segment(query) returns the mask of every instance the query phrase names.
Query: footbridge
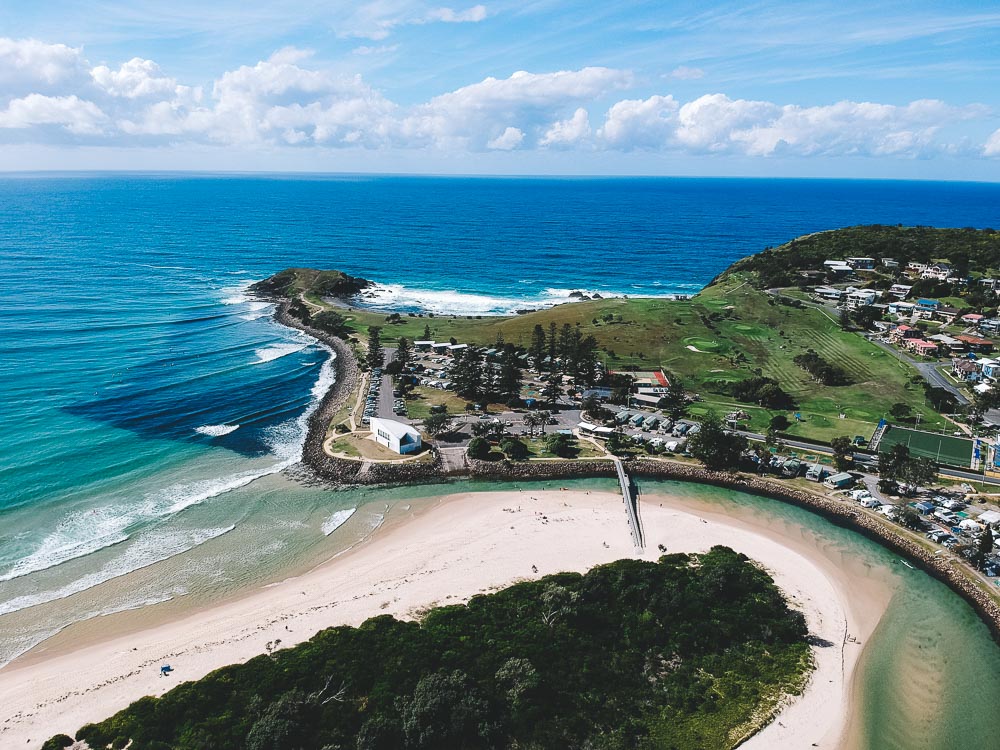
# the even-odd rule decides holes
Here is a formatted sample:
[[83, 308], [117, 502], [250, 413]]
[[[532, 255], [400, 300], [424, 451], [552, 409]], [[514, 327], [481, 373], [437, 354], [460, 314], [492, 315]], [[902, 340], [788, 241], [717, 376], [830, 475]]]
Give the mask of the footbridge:
[[615, 465], [626, 510], [627, 517], [633, 542], [637, 550], [641, 551], [644, 547], [644, 539], [638, 512], [638, 489], [625, 470], [623, 462], [617, 458], [613, 459]]

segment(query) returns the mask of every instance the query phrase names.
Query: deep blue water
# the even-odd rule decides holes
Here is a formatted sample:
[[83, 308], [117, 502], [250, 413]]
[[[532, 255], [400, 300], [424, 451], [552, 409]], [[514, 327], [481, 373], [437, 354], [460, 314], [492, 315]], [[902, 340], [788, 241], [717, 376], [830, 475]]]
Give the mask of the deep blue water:
[[270, 320], [270, 308], [245, 298], [245, 285], [290, 265], [336, 268], [384, 283], [379, 304], [484, 313], [560, 301], [574, 288], [636, 295], [695, 291], [738, 258], [809, 232], [862, 223], [1000, 227], [1000, 185], [955, 183], [704, 179], [583, 179], [74, 175], [0, 178], [0, 398], [4, 443], [0, 459], [0, 612], [92, 585], [230, 530], [243, 516], [210, 513], [233, 491], [252, 495], [253, 482], [295, 461], [301, 446], [303, 418], [328, 367], [328, 353]]

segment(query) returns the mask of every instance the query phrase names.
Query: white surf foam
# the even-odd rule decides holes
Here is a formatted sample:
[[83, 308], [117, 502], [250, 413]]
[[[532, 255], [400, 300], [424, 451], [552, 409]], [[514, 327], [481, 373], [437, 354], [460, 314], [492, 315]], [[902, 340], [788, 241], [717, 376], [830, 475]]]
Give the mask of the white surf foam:
[[[539, 295], [528, 297], [510, 297], [465, 293], [454, 290], [429, 290], [410, 288], [403, 285], [375, 285], [353, 299], [358, 306], [379, 310], [388, 310], [404, 312], [421, 311], [444, 315], [494, 315], [511, 314], [520, 309], [548, 308], [560, 304], [579, 300], [580, 296], [569, 296], [576, 291], [590, 297], [597, 295], [606, 298], [622, 297], [622, 293], [608, 290], [591, 290], [580, 288], [547, 288]], [[659, 294], [634, 296], [670, 297], [674, 295]]]
[[260, 364], [273, 361], [305, 349], [309, 344], [305, 343], [301, 344], [293, 343], [278, 344], [263, 348], [256, 349], [255, 352], [257, 359], [254, 364]]
[[238, 429], [241, 425], [203, 425], [195, 428], [195, 432], [212, 437], [220, 437], [231, 433]]
[[176, 531], [165, 533], [155, 529], [140, 536], [126, 548], [123, 554], [107, 562], [101, 569], [81, 577], [59, 588], [15, 597], [0, 603], [0, 616], [67, 597], [187, 551], [234, 530], [235, 524], [220, 528]]
[[322, 531], [325, 536], [328, 536], [341, 526], [356, 512], [357, 508], [352, 508], [334, 512], [322, 525]]

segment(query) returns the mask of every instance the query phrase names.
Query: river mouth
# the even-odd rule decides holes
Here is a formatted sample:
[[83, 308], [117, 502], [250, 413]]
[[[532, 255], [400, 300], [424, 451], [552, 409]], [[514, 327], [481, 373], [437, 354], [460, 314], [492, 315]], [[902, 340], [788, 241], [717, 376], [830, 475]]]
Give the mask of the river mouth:
[[[900, 748], [934, 750], [956, 747], [988, 747], [1000, 733], [1000, 720], [992, 709], [1000, 700], [1000, 652], [985, 626], [964, 601], [925, 573], [903, 566], [896, 555], [856, 533], [834, 525], [811, 512], [774, 500], [722, 488], [677, 481], [640, 480], [643, 505], [664, 503], [712, 522], [716, 519], [768, 535], [793, 550], [849, 576], [857, 612], [878, 611], [880, 618], [863, 644], [851, 687], [847, 736], [838, 746], [862, 749]], [[556, 489], [616, 491], [614, 481], [602, 479], [523, 483], [472, 481], [391, 489], [331, 491], [303, 486], [281, 475], [262, 479], [239, 492], [232, 502], [239, 502], [247, 513], [235, 529], [185, 553], [58, 602], [60, 617], [97, 611], [139, 589], [147, 593], [150, 605], [80, 622], [47, 639], [11, 666], [28, 665], [101, 637], [132, 632], [195, 612], [313, 569], [366, 538], [407, 524], [409, 519], [455, 493]], [[18, 613], [0, 618], [0, 639], [14, 637], [20, 624]], [[647, 539], [647, 556], [657, 556], [655, 539]], [[161, 594], [184, 590], [166, 602]], [[250, 547], [261, 554], [245, 555]]]

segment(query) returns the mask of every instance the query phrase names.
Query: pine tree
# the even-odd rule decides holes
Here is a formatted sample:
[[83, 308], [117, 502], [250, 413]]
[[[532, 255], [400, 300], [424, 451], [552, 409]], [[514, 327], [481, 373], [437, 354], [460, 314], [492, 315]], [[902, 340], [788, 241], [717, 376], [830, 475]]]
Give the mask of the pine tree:
[[411, 355], [411, 349], [408, 340], [404, 337], [400, 337], [398, 343], [395, 358], [401, 365], [405, 365], [410, 361]]
[[455, 385], [455, 390], [458, 395], [471, 400], [479, 399], [484, 392], [484, 370], [482, 358], [478, 351], [472, 348], [468, 348], [461, 354], [457, 356], [455, 364], [451, 372], [451, 376]]
[[368, 330], [368, 351], [366, 361], [370, 369], [381, 368], [384, 363], [384, 352], [381, 341], [381, 328], [377, 326], [371, 326]]
[[556, 362], [558, 349], [557, 338], [557, 325], [553, 320], [549, 326], [548, 340], [547, 344], [548, 348], [548, 355], [550, 359], [549, 368], [548, 368], [550, 372], [554, 372], [556, 368]]
[[534, 369], [541, 371], [546, 353], [546, 339], [544, 330], [540, 324], [536, 324], [533, 329], [530, 347], [529, 348], [529, 361]]
[[501, 400], [505, 403], [520, 395], [522, 374], [518, 366], [517, 352], [512, 344], [506, 344], [503, 348], [501, 359], [497, 388], [497, 392]]
[[976, 544], [974, 561], [978, 570], [983, 570], [986, 560], [992, 551], [994, 546], [994, 539], [991, 527], [987, 524]]
[[423, 340], [427, 341], [431, 341], [431, 330], [429, 324], [425, 324], [425, 327], [423, 333]]

